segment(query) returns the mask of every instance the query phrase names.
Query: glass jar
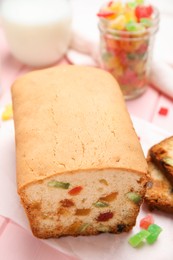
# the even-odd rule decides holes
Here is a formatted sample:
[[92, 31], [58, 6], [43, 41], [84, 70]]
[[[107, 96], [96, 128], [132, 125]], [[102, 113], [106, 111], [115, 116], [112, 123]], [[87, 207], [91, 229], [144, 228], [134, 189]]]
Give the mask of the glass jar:
[[102, 18], [101, 17], [99, 21], [100, 39], [101, 63], [102, 67], [108, 71], [115, 77], [119, 84], [125, 99], [130, 99], [135, 98], [143, 93], [146, 89], [147, 84], [149, 76], [153, 45], [155, 33], [157, 32], [159, 23], [159, 12], [155, 7], [151, 26], [142, 31], [134, 32], [116, 30], [108, 28], [106, 19]]
[[10, 51], [17, 59], [23, 63], [33, 67], [44, 67], [55, 63], [65, 54], [70, 43], [72, 34], [71, 26], [72, 16], [72, 10], [70, 0], [3, 0], [1, 7], [1, 19], [2, 25]]

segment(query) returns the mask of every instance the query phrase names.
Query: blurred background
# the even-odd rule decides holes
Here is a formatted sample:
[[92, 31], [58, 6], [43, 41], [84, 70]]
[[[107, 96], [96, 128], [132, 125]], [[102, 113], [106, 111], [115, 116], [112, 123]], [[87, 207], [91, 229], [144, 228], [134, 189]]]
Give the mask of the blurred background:
[[[71, 32], [71, 34], [67, 40], [66, 38], [66, 47], [59, 56], [57, 50], [57, 57], [55, 57], [54, 63], [64, 62], [64, 54], [67, 61], [73, 64], [86, 65], [98, 66], [99, 58], [99, 41], [98, 18], [96, 15], [102, 4], [108, 1], [98, 0], [46, 0], [43, 1], [39, 0], [17, 0], [24, 3], [32, 3], [36, 6], [39, 2], [42, 5], [47, 2], [53, 7], [53, 3], [57, 2], [57, 4], [62, 1], [66, 3], [72, 12], [71, 15], [70, 32], [64, 33], [64, 36]], [[161, 70], [165, 69], [165, 64], [173, 66], [173, 29], [172, 31], [173, 23], [173, 0], [150, 0], [148, 2], [157, 7], [160, 12], [160, 27], [155, 40], [153, 59], [159, 64], [161, 64]], [[0, 8], [0, 59], [1, 73], [4, 77], [0, 77], [2, 88], [8, 89], [11, 84], [11, 79], [16, 77], [12, 74], [17, 73], [18, 76], [20, 70], [22, 74], [30, 69], [24, 63], [20, 62], [11, 54], [9, 45], [6, 37], [4, 33], [5, 32], [5, 28], [2, 23], [1, 10]], [[48, 41], [39, 41], [40, 49], [43, 48], [43, 42], [49, 48], [50, 52], [56, 53], [56, 48], [54, 52], [53, 52], [53, 48]], [[62, 9], [58, 8], [54, 8], [54, 14], [62, 12]], [[12, 13], [18, 16], [17, 8], [13, 8]], [[28, 15], [32, 21], [33, 13], [28, 12]], [[35, 37], [33, 37], [33, 47], [35, 38], [39, 36], [35, 32]], [[160, 71], [154, 71], [154, 81], [155, 79], [155, 73], [159, 75]], [[22, 48], [26, 45], [20, 41]], [[31, 50], [29, 48], [28, 52], [30, 57]], [[14, 7], [16, 0], [12, 0]], [[13, 38], [15, 38], [15, 30], [13, 33]], [[8, 0], [0, 0], [1, 3], [6, 1]], [[38, 57], [34, 52], [33, 57]]]
[[[98, 17], [96, 15], [100, 7], [103, 3], [108, 1], [100, 0], [66, 0], [71, 5], [73, 13], [72, 14], [72, 26], [73, 34], [71, 48], [76, 49], [81, 52], [86, 53], [94, 52], [93, 48], [96, 47], [95, 45], [89, 46], [90, 43], [93, 44], [95, 43], [98, 44], [99, 38], [99, 34], [97, 25], [98, 21]], [[162, 59], [171, 64], [173, 64], [173, 53], [172, 49], [173, 43], [173, 32], [172, 28], [173, 24], [173, 0], [150, 0], [149, 2], [158, 8], [160, 12], [161, 16], [160, 23], [160, 27], [155, 45], [154, 53], [154, 57], [159, 58], [157, 59]], [[2, 47], [3, 41], [0, 33], [0, 48]], [[0, 0], [0, 4], [1, 3], [7, 0]], [[22, 0], [26, 2], [31, 0]], [[11, 0], [14, 2], [16, 0]], [[47, 2], [51, 2], [51, 0]], [[35, 3], [38, 1], [36, 0]]]
[[[173, 29], [172, 31], [173, 23], [173, 0], [149, 0], [150, 3], [158, 8], [160, 12], [160, 28], [157, 34], [155, 43], [154, 54], [154, 58], [161, 59], [173, 65]], [[100, 0], [90, 0], [84, 1], [76, 0], [72, 0], [73, 12], [73, 26], [74, 32], [78, 34], [88, 40], [92, 40], [93, 42], [97, 42], [99, 37], [97, 25], [97, 18], [95, 14], [98, 12], [98, 8], [106, 1]]]

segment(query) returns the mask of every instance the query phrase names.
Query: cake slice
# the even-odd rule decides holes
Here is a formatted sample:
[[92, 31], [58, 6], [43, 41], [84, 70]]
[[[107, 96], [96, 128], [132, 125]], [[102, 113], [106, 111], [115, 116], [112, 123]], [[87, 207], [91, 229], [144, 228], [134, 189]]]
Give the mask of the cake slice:
[[63, 65], [58, 67], [32, 72], [19, 78], [12, 86], [12, 94], [15, 126], [17, 178], [18, 192], [27, 215], [34, 235], [40, 238], [58, 237], [68, 235], [76, 236], [81, 235], [92, 235], [104, 232], [118, 233], [131, 230], [135, 223], [146, 190], [147, 176], [147, 164], [137, 136], [126, 108], [124, 100], [118, 84], [110, 74], [100, 69], [78, 66]]
[[159, 143], [153, 146], [150, 150], [150, 155], [152, 159], [164, 173], [168, 179], [169, 179], [173, 186], [173, 136], [170, 137], [165, 139]]
[[147, 187], [148, 185], [147, 190], [145, 196], [145, 200], [151, 210], [156, 209], [164, 211], [164, 212], [173, 213], [173, 187], [170, 182], [166, 177], [162, 170], [152, 161], [150, 157], [148, 157], [148, 169], [150, 176], [151, 180], [148, 182]]

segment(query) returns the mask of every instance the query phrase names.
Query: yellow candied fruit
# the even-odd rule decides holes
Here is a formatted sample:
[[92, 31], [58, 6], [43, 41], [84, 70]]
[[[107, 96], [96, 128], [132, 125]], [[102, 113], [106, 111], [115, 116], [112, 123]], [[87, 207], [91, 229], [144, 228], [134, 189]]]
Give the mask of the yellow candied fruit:
[[8, 104], [5, 108], [5, 109], [2, 114], [2, 120], [6, 121], [7, 120], [11, 119], [13, 116], [13, 111], [11, 103], [9, 106]]
[[115, 78], [123, 76], [124, 72], [123, 67], [121, 65], [115, 69], [114, 70], [112, 73], [115, 77]]
[[119, 1], [115, 2], [114, 2], [109, 6], [111, 7], [109, 7], [111, 11], [114, 11], [119, 14], [122, 13], [123, 13], [124, 9], [124, 8], [123, 4]]
[[107, 68], [108, 69], [112, 69], [116, 68], [117, 70], [120, 69], [120, 64], [119, 59], [113, 56], [109, 58], [105, 63], [105, 64]]
[[127, 23], [130, 22], [137, 22], [137, 19], [133, 10], [128, 10], [125, 12], [125, 16]]
[[145, 60], [140, 60], [142, 61], [138, 61], [134, 67], [134, 69], [137, 74], [141, 74], [145, 72], [146, 70], [146, 65], [147, 65]]
[[110, 22], [109, 27], [111, 29], [119, 30], [123, 30], [124, 29], [127, 22], [126, 19], [125, 15], [121, 14], [123, 15], [120, 15], [114, 20]]

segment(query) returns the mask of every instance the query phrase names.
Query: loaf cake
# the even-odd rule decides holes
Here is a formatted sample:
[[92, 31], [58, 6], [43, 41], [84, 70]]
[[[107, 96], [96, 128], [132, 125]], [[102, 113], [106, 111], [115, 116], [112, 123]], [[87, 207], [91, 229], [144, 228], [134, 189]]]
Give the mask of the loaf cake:
[[173, 213], [173, 187], [170, 182], [166, 177], [164, 172], [153, 162], [150, 156], [148, 156], [148, 169], [151, 179], [148, 183], [147, 192], [146, 190], [145, 200], [151, 210], [156, 209], [169, 213]]
[[114, 78], [107, 72], [96, 68], [67, 65], [31, 72], [16, 80], [12, 87], [12, 95], [14, 115], [16, 150], [16, 164], [18, 192], [27, 215], [33, 234], [40, 238], [47, 238], [64, 236], [93, 235], [103, 232], [118, 233], [131, 230], [134, 225], [146, 191], [147, 175], [147, 164], [137, 136], [135, 132], [120, 89]]
[[171, 137], [163, 139], [162, 141], [154, 145], [149, 149], [147, 158], [148, 168], [148, 172], [150, 177], [150, 181], [148, 182], [147, 189], [145, 196], [145, 200], [148, 205], [150, 209], [156, 209], [164, 211], [164, 212], [173, 213], [173, 186], [171, 181], [173, 177], [173, 136], [171, 136]]
[[150, 150], [150, 155], [152, 158], [152, 159], [160, 169], [161, 169], [172, 184], [173, 186], [173, 136], [170, 136], [170, 137], [163, 140], [159, 143], [155, 144]]

